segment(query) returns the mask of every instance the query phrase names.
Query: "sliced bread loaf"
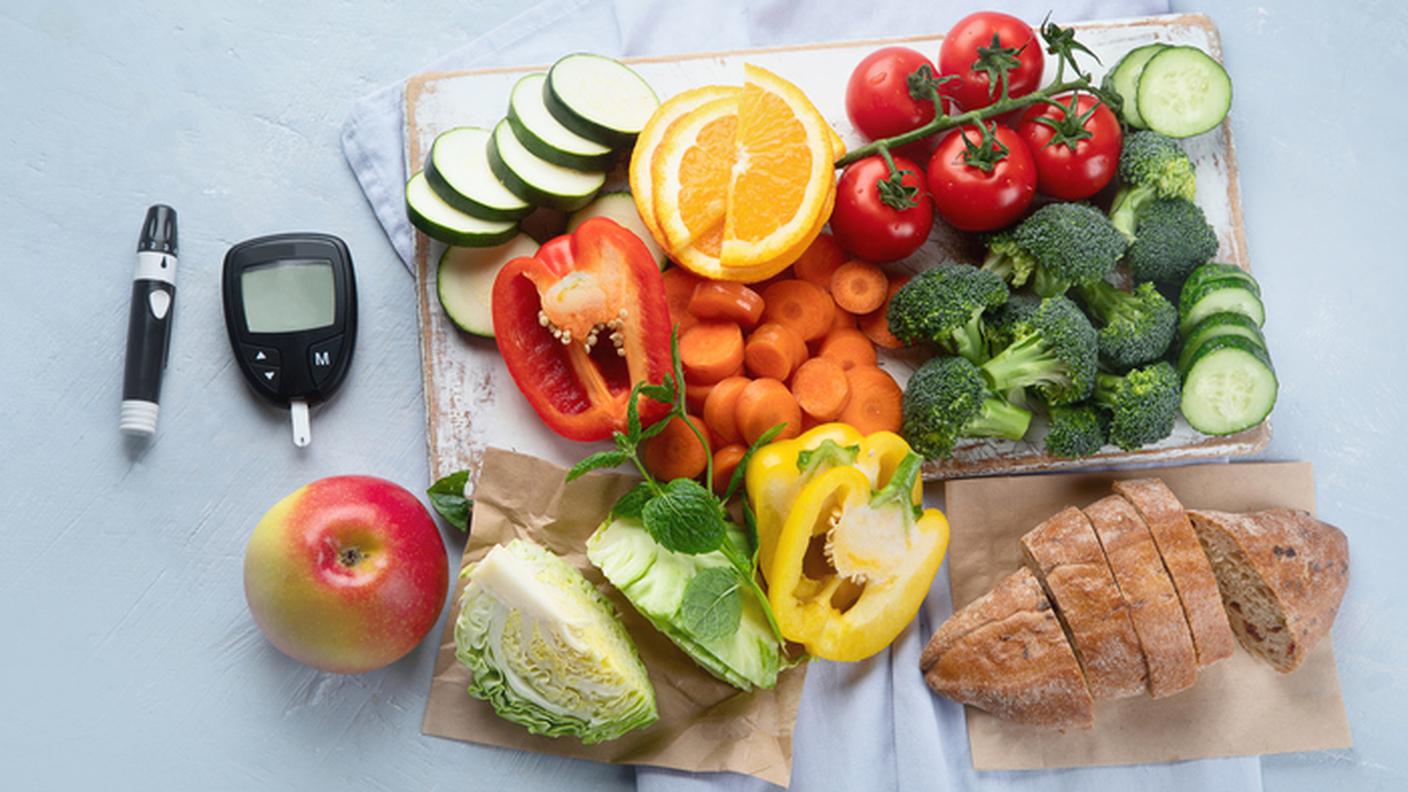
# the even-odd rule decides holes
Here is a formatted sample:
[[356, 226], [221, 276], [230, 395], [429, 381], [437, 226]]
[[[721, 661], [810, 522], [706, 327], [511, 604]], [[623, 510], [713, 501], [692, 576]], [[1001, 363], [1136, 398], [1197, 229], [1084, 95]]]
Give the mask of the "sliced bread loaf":
[[1240, 514], [1190, 509], [1189, 516], [1212, 565], [1231, 624], [1243, 647], [1284, 674], [1294, 670], [1329, 630], [1348, 583], [1348, 541], [1339, 529], [1298, 510], [1275, 508], [1260, 512]]
[[1084, 672], [1091, 693], [1096, 700], [1136, 696], [1146, 691], [1146, 664], [1127, 606], [1112, 574], [1095, 532], [1085, 514], [1075, 507], [1068, 507], [1046, 520], [1022, 537], [1021, 543], [1026, 563], [1039, 580], [1069, 638]]
[[1147, 663], [1149, 694], [1155, 698], [1170, 696], [1189, 687], [1196, 681], [1196, 657], [1188, 627], [1178, 596], [1160, 559], [1156, 546], [1143, 520], [1128, 502], [1118, 496], [1108, 496], [1083, 509], [1095, 530], [1117, 583], [1130, 609], [1131, 618]]
[[992, 591], [965, 607], [944, 623], [926, 645], [919, 661], [929, 687], [940, 694], [1019, 723], [1062, 728], [1090, 728], [1093, 723], [1093, 701], [1073, 652], [1036, 578], [1025, 568], [1002, 579]]
[[1233, 654], [1235, 643], [1210, 562], [1203, 550], [1180, 501], [1160, 478], [1143, 478], [1114, 482], [1113, 490], [1123, 497], [1140, 513], [1148, 528], [1179, 598], [1191, 635], [1199, 666], [1206, 666]]

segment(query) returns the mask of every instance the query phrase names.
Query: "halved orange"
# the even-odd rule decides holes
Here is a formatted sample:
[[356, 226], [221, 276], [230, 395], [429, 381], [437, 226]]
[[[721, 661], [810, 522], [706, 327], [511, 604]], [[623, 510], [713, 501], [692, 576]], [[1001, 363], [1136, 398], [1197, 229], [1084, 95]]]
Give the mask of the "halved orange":
[[729, 173], [733, 163], [734, 140], [738, 123], [736, 98], [730, 96], [709, 101], [684, 114], [669, 126], [651, 164], [651, 176], [654, 183], [653, 198], [655, 219], [662, 229], [666, 250], [675, 251], [686, 247], [722, 220], [727, 208]]
[[651, 175], [651, 165], [669, 127], [687, 113], [710, 101], [737, 95], [740, 89], [735, 86], [719, 85], [707, 85], [682, 92], [663, 102], [654, 112], [636, 139], [629, 164], [629, 186], [639, 214], [651, 233], [662, 247], [667, 247], [666, 240], [655, 215], [654, 194], [654, 181]]

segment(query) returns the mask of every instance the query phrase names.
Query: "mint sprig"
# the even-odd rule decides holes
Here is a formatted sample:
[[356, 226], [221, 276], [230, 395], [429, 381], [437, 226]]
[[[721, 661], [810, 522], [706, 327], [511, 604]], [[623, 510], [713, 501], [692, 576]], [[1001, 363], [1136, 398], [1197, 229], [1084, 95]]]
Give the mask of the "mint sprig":
[[470, 472], [466, 470], [453, 473], [436, 481], [426, 491], [432, 506], [448, 523], [462, 532], [468, 532], [472, 509], [472, 501], [464, 495], [469, 473]]

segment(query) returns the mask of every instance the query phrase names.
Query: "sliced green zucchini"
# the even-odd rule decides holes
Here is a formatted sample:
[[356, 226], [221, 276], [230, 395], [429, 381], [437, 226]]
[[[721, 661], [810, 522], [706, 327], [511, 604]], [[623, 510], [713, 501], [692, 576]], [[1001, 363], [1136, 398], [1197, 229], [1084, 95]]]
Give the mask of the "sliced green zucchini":
[[1243, 337], [1249, 339], [1265, 349], [1265, 341], [1263, 335], [1255, 322], [1243, 314], [1231, 312], [1219, 312], [1209, 315], [1200, 321], [1191, 329], [1182, 343], [1177, 365], [1180, 372], [1186, 372], [1195, 352], [1204, 343], [1213, 338], [1232, 336]]
[[1202, 433], [1212, 435], [1228, 435], [1251, 428], [1262, 422], [1270, 413], [1276, 401], [1278, 384], [1271, 362], [1264, 349], [1251, 339], [1233, 336], [1224, 336], [1207, 340], [1194, 353], [1184, 378], [1181, 400], [1181, 411], [1190, 426]]
[[551, 163], [533, 154], [514, 135], [508, 123], [505, 119], [495, 127], [488, 150], [489, 162], [493, 173], [515, 194], [524, 200], [535, 205], [572, 212], [587, 204], [604, 185], [605, 172], [584, 172]]
[[1258, 327], [1263, 326], [1265, 319], [1264, 307], [1256, 293], [1244, 279], [1233, 277], [1207, 281], [1183, 289], [1180, 295], [1179, 308], [1180, 322], [1179, 327], [1180, 335], [1185, 336], [1203, 319], [1215, 313], [1224, 312], [1240, 313], [1253, 320]]
[[580, 135], [612, 147], [623, 147], [631, 144], [659, 105], [659, 100], [652, 88], [633, 70], [619, 62], [599, 55], [576, 53], [562, 57], [550, 68], [545, 85], [544, 100], [549, 112], [565, 126]]
[[1171, 137], [1182, 138], [1204, 133], [1216, 127], [1227, 116], [1232, 97], [1232, 84], [1224, 68], [1199, 48], [1188, 46], [1164, 48], [1148, 60], [1138, 78], [1136, 106], [1143, 122], [1151, 129]]
[[1140, 74], [1149, 60], [1156, 54], [1170, 45], [1160, 43], [1153, 43], [1138, 47], [1125, 54], [1105, 77], [1104, 88], [1119, 95], [1122, 101], [1121, 116], [1126, 123], [1135, 128], [1146, 128], [1143, 119], [1139, 114], [1137, 101], [1136, 90]]
[[507, 189], [489, 167], [487, 150], [491, 132], [485, 129], [473, 127], [460, 127], [438, 134], [431, 148], [425, 167], [426, 179], [431, 187], [443, 200], [462, 212], [487, 220], [516, 220], [528, 214], [534, 208]]
[[408, 180], [405, 190], [405, 197], [409, 219], [413, 225], [432, 238], [448, 244], [470, 247], [485, 247], [497, 245], [510, 240], [517, 232], [517, 224], [511, 221], [494, 221], [481, 219], [460, 211], [444, 201], [430, 187], [423, 171], [418, 171]]
[[639, 237], [661, 268], [665, 269], [668, 259], [663, 249], [655, 240], [641, 218], [631, 195], [628, 191], [615, 191], [602, 194], [584, 208], [572, 214], [568, 221], [567, 232], [575, 231], [586, 220], [596, 217], [605, 217], [615, 221]]
[[1204, 283], [1225, 278], [1238, 278], [1246, 282], [1248, 288], [1260, 298], [1260, 288], [1254, 277], [1248, 272], [1233, 264], [1218, 262], [1209, 262], [1195, 268], [1184, 282], [1183, 289], [1196, 288]]
[[539, 244], [525, 234], [521, 233], [502, 245], [478, 248], [448, 247], [442, 255], [437, 268], [437, 295], [446, 314], [457, 327], [471, 334], [486, 337], [494, 337], [491, 297], [494, 283], [500, 270], [513, 258], [535, 255]]
[[532, 153], [549, 162], [566, 167], [587, 171], [599, 171], [608, 169], [613, 152], [610, 148], [581, 136], [564, 126], [549, 113], [544, 102], [544, 84], [547, 76], [541, 72], [522, 77], [511, 91], [507, 120], [515, 136]]

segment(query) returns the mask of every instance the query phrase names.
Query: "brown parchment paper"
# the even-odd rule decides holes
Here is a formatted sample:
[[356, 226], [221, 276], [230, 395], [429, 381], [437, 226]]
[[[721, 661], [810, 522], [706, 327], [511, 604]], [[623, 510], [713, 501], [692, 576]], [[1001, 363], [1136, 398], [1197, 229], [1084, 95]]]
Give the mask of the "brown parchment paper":
[[[1094, 729], [1064, 733], [1010, 723], [969, 706], [966, 717], [973, 763], [976, 770], [1033, 769], [1143, 763], [1350, 747], [1351, 737], [1340, 691], [1330, 639], [1325, 639], [1293, 674], [1283, 675], [1239, 649], [1233, 656], [1202, 671], [1195, 687], [1158, 702], [1147, 697], [1096, 703]], [[952, 533], [948, 558], [953, 602], [958, 609], [987, 592], [998, 579], [1021, 566], [1019, 536], [1066, 505], [1084, 506], [1107, 494], [1112, 479], [1160, 476], [1187, 507], [1239, 511], [1285, 506], [1314, 511], [1314, 487], [1310, 463], [1202, 464], [1153, 470], [976, 479], [946, 482], [945, 497]]]
[[520, 537], [531, 540], [560, 555], [576, 567], [611, 600], [640, 652], [655, 690], [659, 720], [651, 726], [603, 744], [585, 746], [573, 737], [549, 738], [532, 735], [521, 726], [498, 718], [489, 704], [471, 697], [465, 692], [472, 674], [454, 658], [453, 628], [464, 580], [456, 584], [451, 613], [443, 632], [422, 729], [424, 734], [484, 744], [614, 763], [654, 765], [693, 771], [730, 771], [752, 775], [786, 787], [791, 773], [792, 736], [804, 679], [804, 666], [781, 673], [776, 688], [744, 693], [710, 676], [650, 625], [585, 558], [585, 542], [615, 502], [638, 479], [614, 473], [595, 473], [565, 484], [565, 469], [540, 459], [492, 447], [486, 451], [475, 498], [471, 528], [461, 566], [484, 557], [492, 546]]

